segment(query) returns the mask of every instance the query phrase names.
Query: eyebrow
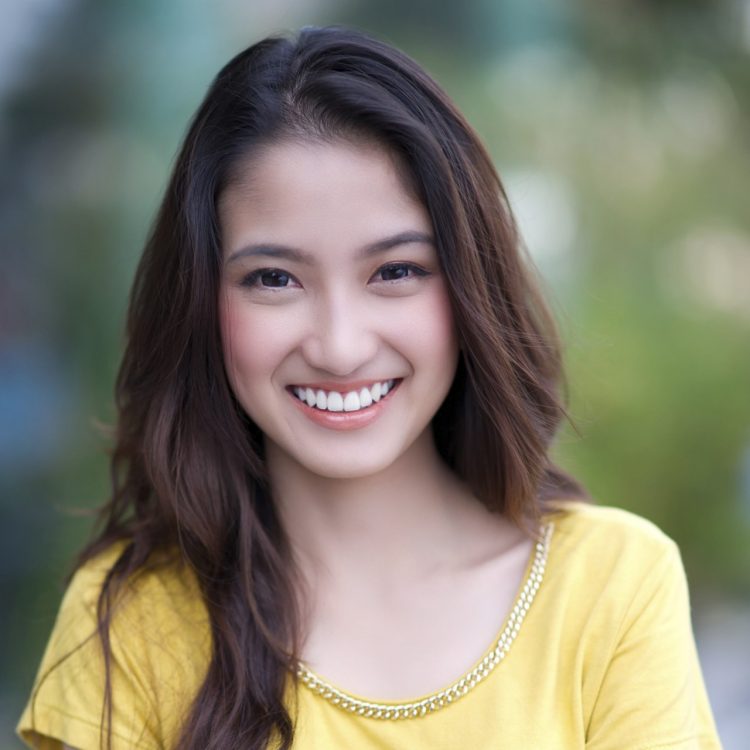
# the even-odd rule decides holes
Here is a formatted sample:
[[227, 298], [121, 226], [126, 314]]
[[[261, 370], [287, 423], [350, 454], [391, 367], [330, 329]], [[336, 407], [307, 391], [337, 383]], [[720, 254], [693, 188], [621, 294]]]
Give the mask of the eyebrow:
[[[299, 249], [278, 244], [268, 243], [246, 245], [232, 253], [226, 261], [227, 265], [241, 258], [257, 256], [277, 258], [309, 265], [315, 264], [314, 256]], [[434, 239], [429, 235], [418, 231], [408, 230], [364, 246], [358, 253], [363, 259], [386, 251], [397, 246], [414, 243], [424, 243], [434, 245]]]

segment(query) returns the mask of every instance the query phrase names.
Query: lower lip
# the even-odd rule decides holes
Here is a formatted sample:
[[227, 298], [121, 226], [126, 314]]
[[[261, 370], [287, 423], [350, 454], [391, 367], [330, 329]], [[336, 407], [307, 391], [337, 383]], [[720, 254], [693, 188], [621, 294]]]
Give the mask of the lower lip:
[[297, 398], [293, 393], [289, 392], [296, 405], [306, 417], [316, 424], [329, 429], [344, 431], [360, 429], [370, 424], [379, 417], [387, 406], [393, 393], [397, 390], [402, 381], [398, 381], [385, 396], [370, 406], [354, 412], [331, 412], [311, 407], [306, 403]]

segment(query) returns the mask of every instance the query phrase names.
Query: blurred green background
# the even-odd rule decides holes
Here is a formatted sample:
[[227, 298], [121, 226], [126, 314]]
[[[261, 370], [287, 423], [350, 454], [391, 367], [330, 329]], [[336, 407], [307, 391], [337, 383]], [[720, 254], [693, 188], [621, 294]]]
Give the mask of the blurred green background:
[[128, 1], [19, 0], [0, 3], [0, 159], [0, 512], [0, 733], [13, 748], [12, 731], [28, 692], [63, 589], [63, 575], [91, 525], [83, 512], [108, 496], [107, 443], [100, 428], [113, 420], [112, 385], [121, 349], [123, 316], [132, 274], [181, 135], [213, 76], [231, 55], [268, 33], [330, 23], [354, 24], [397, 45], [417, 59], [442, 83], [487, 143], [510, 195], [529, 249], [542, 274], [565, 336], [573, 428], [565, 429], [556, 448], [560, 461], [584, 481], [598, 502], [627, 507], [655, 521], [680, 544], [690, 581], [697, 634], [711, 697], [726, 749], [746, 747], [750, 733], [750, 164], [750, 0], [609, 0], [466, 0], [461, 3], [389, 0]]

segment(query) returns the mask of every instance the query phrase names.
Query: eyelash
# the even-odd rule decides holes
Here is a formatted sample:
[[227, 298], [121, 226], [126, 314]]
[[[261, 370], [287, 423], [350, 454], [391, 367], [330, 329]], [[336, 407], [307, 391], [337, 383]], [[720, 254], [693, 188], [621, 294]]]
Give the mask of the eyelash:
[[[258, 287], [269, 290], [278, 290], [288, 288], [288, 285], [278, 286], [267, 286], [259, 283], [262, 277], [266, 274], [274, 274], [292, 280], [293, 276], [282, 269], [274, 268], [262, 268], [251, 272], [245, 276], [241, 282], [242, 286], [248, 288], [254, 288]], [[396, 283], [404, 279], [413, 278], [423, 278], [429, 275], [428, 271], [414, 264], [405, 262], [395, 262], [386, 264], [378, 269], [375, 275], [396, 269], [407, 269], [409, 276], [392, 279], [383, 279], [383, 283]]]

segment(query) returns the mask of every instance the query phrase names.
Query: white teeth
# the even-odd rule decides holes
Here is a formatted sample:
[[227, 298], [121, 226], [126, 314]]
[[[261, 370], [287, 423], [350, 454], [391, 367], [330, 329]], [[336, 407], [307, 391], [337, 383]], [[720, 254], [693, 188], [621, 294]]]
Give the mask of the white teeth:
[[317, 409], [332, 412], [354, 412], [368, 407], [385, 397], [394, 386], [395, 380], [375, 382], [371, 387], [344, 393], [333, 391], [327, 392], [321, 389], [314, 390], [309, 387], [293, 386], [292, 391], [300, 400]]
[[344, 398], [343, 407], [344, 411], [350, 412], [352, 411], [356, 411], [360, 409], [360, 401], [358, 393], [355, 391], [351, 391], [353, 392], [348, 392]]
[[359, 394], [359, 400], [361, 408], [365, 408], [373, 403], [373, 400], [370, 391], [366, 388], [362, 388]]
[[344, 405], [343, 398], [341, 394], [335, 391], [331, 391], [328, 395], [327, 400], [327, 410], [333, 412], [338, 412], [343, 411]]

